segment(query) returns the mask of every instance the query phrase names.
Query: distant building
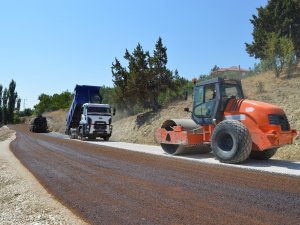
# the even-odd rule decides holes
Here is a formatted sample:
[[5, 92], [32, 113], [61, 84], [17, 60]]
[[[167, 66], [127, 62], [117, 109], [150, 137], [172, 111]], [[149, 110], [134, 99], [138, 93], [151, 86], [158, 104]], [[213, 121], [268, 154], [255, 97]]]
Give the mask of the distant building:
[[226, 68], [219, 68], [213, 71], [213, 75], [218, 76], [220, 76], [228, 74], [233, 74], [238, 75], [242, 77], [246, 75], [247, 72], [249, 72], [249, 70], [244, 69], [240, 67], [240, 65], [238, 66], [234, 66]]

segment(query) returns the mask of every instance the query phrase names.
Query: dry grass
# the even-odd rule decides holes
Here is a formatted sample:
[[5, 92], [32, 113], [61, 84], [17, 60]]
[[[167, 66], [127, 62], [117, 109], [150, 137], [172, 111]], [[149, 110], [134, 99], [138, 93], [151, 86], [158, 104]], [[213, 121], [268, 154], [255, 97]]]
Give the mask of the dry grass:
[[190, 118], [190, 113], [184, 112], [184, 107], [191, 107], [192, 103], [191, 97], [188, 101], [178, 101], [165, 107], [158, 113], [148, 112], [141, 114], [137, 116], [133, 116], [119, 120], [113, 123], [113, 131], [112, 140], [115, 140], [127, 142], [149, 144], [155, 144], [154, 137], [154, 131], [161, 126], [164, 121], [168, 119], [175, 118]]

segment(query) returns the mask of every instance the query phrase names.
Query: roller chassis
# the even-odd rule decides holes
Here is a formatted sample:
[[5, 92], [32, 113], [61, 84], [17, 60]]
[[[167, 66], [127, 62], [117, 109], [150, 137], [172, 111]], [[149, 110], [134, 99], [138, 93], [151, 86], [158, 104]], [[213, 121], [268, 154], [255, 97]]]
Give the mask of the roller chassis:
[[[244, 98], [241, 82], [237, 80], [229, 80], [220, 78], [216, 78], [195, 85], [192, 115], [192, 119], [188, 120], [174, 119], [166, 120], [161, 127], [156, 131], [155, 136], [156, 141], [160, 144], [165, 152], [174, 155], [192, 153], [200, 153], [207, 152], [210, 148], [218, 160], [225, 163], [240, 163], [244, 161], [249, 157], [256, 159], [267, 159], [273, 156], [276, 152], [277, 148], [286, 144], [292, 144], [294, 137], [298, 134], [296, 130], [290, 128], [287, 119], [283, 110], [277, 106], [261, 102], [253, 101]], [[214, 99], [205, 102], [206, 94], [206, 88], [214, 88]], [[236, 89], [236, 96], [225, 97], [223, 87]], [[195, 99], [201, 100], [202, 96], [203, 102], [198, 103]], [[280, 121], [275, 119], [280, 117]], [[198, 92], [203, 91], [203, 93]]]

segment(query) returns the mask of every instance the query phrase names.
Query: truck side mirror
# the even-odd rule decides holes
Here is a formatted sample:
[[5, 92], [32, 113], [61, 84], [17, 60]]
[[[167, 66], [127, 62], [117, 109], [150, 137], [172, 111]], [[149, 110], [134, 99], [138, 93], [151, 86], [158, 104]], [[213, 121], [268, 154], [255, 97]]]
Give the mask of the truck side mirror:
[[117, 114], [116, 113], [116, 109], [114, 107], [113, 109], [113, 115]]
[[191, 112], [187, 106], [185, 109], [184, 107], [184, 111], [187, 112]]

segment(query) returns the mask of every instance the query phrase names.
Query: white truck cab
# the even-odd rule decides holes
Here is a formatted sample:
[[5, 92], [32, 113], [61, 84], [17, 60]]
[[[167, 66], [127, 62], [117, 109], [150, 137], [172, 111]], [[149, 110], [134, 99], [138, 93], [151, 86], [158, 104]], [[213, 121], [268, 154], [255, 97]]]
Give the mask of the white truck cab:
[[108, 141], [111, 136], [112, 132], [112, 115], [116, 114], [114, 109], [112, 113], [112, 107], [108, 104], [86, 103], [82, 105], [81, 112], [81, 119], [79, 123], [79, 128], [78, 133], [80, 138], [96, 139], [98, 137], [102, 138], [106, 141]]

